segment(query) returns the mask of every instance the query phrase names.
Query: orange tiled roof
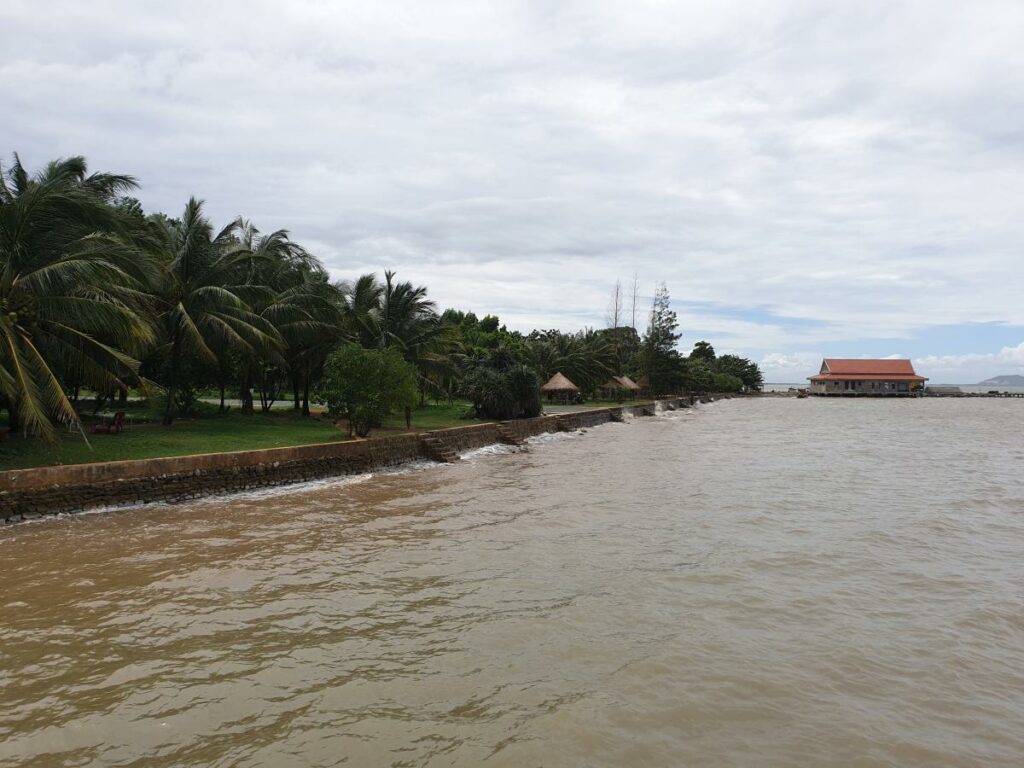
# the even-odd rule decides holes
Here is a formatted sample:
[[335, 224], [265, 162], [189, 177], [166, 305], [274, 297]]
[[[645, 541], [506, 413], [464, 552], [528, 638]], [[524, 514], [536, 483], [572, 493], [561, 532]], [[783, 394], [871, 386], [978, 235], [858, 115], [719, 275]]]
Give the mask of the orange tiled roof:
[[812, 381], [848, 380], [875, 380], [879, 379], [901, 381], [926, 381], [927, 379], [916, 374], [911, 361], [907, 359], [846, 359], [826, 358], [818, 375], [808, 378]]
[[840, 375], [832, 374], [820, 374], [807, 378], [811, 381], [874, 380], [897, 381], [925, 381], [928, 379], [915, 374], [911, 375], [903, 374], [885, 374], [877, 373], [875, 374], [844, 374]]

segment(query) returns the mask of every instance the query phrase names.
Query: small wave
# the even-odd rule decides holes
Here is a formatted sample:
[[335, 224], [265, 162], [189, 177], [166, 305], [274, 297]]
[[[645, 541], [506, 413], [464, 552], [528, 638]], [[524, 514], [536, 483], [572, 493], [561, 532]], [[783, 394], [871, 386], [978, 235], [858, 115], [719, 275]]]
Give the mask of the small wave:
[[494, 444], [470, 450], [460, 454], [460, 458], [467, 461], [473, 461], [482, 457], [494, 455], [504, 455], [519, 452], [520, 449], [514, 446], [503, 444]]
[[398, 466], [384, 468], [372, 472], [337, 476], [236, 491], [220, 491], [181, 501], [158, 500], [107, 505], [79, 511], [63, 512], [25, 519], [12, 524], [17, 526], [119, 512], [133, 511], [143, 508], [170, 508], [185, 505], [199, 505], [222, 504], [226, 501], [254, 501], [325, 488], [359, 484], [381, 475], [395, 475], [419, 471], [438, 466], [433, 462], [424, 460]]
[[584, 434], [584, 430], [577, 430], [570, 432], [557, 432], [545, 433], [527, 438], [525, 442], [529, 445], [541, 445], [579, 437]]
[[222, 503], [227, 498], [245, 500], [257, 500], [314, 489], [358, 484], [368, 481], [378, 474], [382, 475], [383, 471], [329, 477], [294, 483], [288, 483], [240, 491], [234, 491], [196, 498], [188, 503], [199, 504]]

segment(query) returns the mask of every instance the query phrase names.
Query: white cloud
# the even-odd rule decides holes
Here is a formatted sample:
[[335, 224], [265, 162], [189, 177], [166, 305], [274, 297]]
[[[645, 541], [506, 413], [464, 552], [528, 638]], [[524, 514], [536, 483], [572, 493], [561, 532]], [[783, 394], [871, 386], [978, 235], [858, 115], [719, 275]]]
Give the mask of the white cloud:
[[806, 377], [818, 372], [824, 355], [818, 352], [806, 352], [784, 353], [775, 352], [766, 354], [760, 359], [759, 364], [767, 382], [797, 382], [804, 381]]
[[1015, 372], [1019, 369], [1024, 369], [1024, 341], [1015, 346], [1006, 346], [997, 352], [991, 353], [973, 353], [953, 355], [935, 355], [918, 358], [915, 362], [919, 367], [933, 369], [944, 372], [958, 371], [966, 368], [975, 369], [983, 366], [987, 368], [994, 367], [999, 368], [1002, 373]]
[[[644, 2], [625, 4], [511, 2], [271, 3], [177, 3], [174, 9], [126, 1], [100, 4], [6, 0], [0, 8], [5, 153], [16, 150], [33, 166], [59, 155], [86, 154], [94, 168], [136, 174], [145, 206], [176, 213], [191, 193], [205, 198], [220, 222], [241, 213], [266, 229], [285, 227], [320, 254], [338, 277], [387, 266], [428, 285], [440, 304], [499, 311], [513, 327], [599, 325], [613, 280], [639, 272], [646, 299], [655, 280], [666, 280], [676, 299], [724, 311], [683, 312], [684, 325], [722, 333], [715, 346], [754, 356], [777, 350], [827, 349], [844, 340], [909, 337], [930, 326], [992, 322], [1023, 325], [1020, 202], [1024, 197], [1024, 102], [1008, 95], [1024, 92], [1024, 3], [960, 3]], [[751, 307], [795, 323], [736, 321], [724, 309]]]

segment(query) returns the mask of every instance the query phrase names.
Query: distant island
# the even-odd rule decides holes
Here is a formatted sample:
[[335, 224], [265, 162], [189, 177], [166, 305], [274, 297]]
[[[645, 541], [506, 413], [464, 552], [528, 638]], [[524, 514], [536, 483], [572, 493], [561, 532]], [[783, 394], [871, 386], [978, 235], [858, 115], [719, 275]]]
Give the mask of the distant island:
[[979, 382], [978, 386], [999, 386], [1024, 387], [1024, 375], [999, 375]]

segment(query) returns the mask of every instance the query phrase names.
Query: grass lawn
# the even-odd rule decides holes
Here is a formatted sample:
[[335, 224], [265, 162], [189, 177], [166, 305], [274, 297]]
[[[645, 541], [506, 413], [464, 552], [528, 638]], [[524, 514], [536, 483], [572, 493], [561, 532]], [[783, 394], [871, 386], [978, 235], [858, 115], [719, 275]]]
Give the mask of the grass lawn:
[[[468, 402], [455, 401], [451, 406], [445, 403], [431, 404], [415, 409], [412, 414], [412, 431], [424, 431], [459, 426], [465, 426], [477, 423], [485, 423], [470, 419], [461, 418], [472, 411]], [[394, 413], [385, 418], [383, 424], [385, 430], [390, 431], [396, 430], [406, 432], [403, 413]]]
[[87, 434], [92, 451], [79, 434], [63, 432], [58, 443], [52, 446], [41, 440], [12, 436], [0, 444], [0, 470], [59, 464], [68, 464], [148, 458], [290, 446], [344, 440], [347, 435], [328, 422], [317, 419], [275, 414], [246, 417], [238, 414], [177, 421], [169, 428], [156, 424], [136, 425], [119, 434]]
[[[137, 423], [119, 435], [88, 434], [89, 426], [85, 427], [92, 450], [78, 433], [62, 432], [58, 444], [50, 445], [41, 440], [12, 435], [0, 444], [0, 471], [38, 466], [138, 459], [292, 446], [346, 440], [348, 431], [338, 428], [327, 419], [301, 417], [288, 412], [243, 416], [235, 411], [222, 415], [205, 415], [195, 419], [179, 420], [167, 429], [158, 423]], [[464, 402], [451, 405], [429, 405], [413, 411], [413, 432], [475, 423], [461, 418], [469, 408]], [[372, 433], [370, 437], [406, 432], [402, 413], [386, 418], [383, 428]], [[135, 419], [145, 418], [152, 412], [145, 403], [131, 404], [124, 410]]]
[[[91, 449], [78, 433], [61, 432], [58, 444], [51, 445], [39, 440], [12, 435], [0, 443], [0, 471], [39, 466], [150, 458], [292, 446], [347, 440], [347, 430], [336, 426], [327, 418], [301, 417], [286, 409], [267, 414], [241, 415], [234, 407], [228, 414], [217, 414], [215, 404], [201, 403], [199, 418], [178, 420], [168, 429], [159, 424], [160, 404], [133, 400], [124, 405], [107, 406], [99, 415], [109, 419], [115, 410], [124, 409], [131, 420], [131, 426], [119, 435], [88, 434], [92, 410], [83, 403], [85, 426]], [[457, 401], [453, 403], [430, 404], [412, 411], [412, 431], [417, 432], [483, 423], [463, 417], [471, 410], [468, 403]], [[403, 413], [395, 413], [386, 418], [381, 428], [373, 431], [371, 437], [406, 433]], [[571, 409], [607, 407], [621, 405], [615, 401], [592, 400]], [[633, 405], [652, 401], [626, 401]], [[550, 411], [559, 412], [561, 408], [554, 407]]]

